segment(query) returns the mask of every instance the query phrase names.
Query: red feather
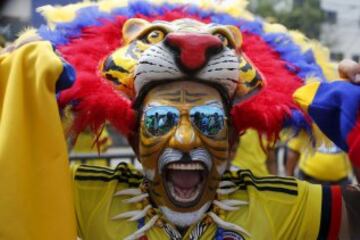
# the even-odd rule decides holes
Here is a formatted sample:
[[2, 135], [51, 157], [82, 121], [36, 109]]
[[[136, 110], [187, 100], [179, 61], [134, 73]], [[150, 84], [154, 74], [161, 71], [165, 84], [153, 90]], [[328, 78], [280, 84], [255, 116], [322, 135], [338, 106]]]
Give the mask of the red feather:
[[290, 115], [291, 109], [298, 109], [292, 98], [292, 95], [296, 89], [302, 85], [302, 80], [296, 75], [288, 70], [285, 65], [286, 64], [272, 48], [258, 36], [247, 33], [243, 33], [243, 44], [242, 49], [249, 58], [255, 65], [265, 78], [265, 85], [259, 94], [242, 103], [235, 105], [232, 109], [231, 113], [234, 126], [240, 133], [249, 128], [255, 129], [259, 132], [267, 135], [269, 139], [276, 138], [283, 126], [284, 119]]
[[123, 134], [127, 135], [132, 131], [135, 120], [135, 113], [131, 107], [131, 101], [114, 89], [110, 82], [102, 78], [98, 70], [101, 60], [114, 50], [121, 46], [122, 40], [121, 30], [122, 26], [127, 19], [123, 17], [118, 17], [112, 22], [107, 22], [101, 27], [88, 27], [84, 28], [81, 37], [74, 39], [68, 44], [58, 48], [62, 55], [76, 70], [77, 78], [75, 84], [69, 89], [62, 92], [59, 98], [59, 104], [62, 108], [69, 103], [73, 105], [73, 110], [75, 114], [74, 124], [72, 129], [77, 134], [81, 132], [87, 127], [96, 132], [101, 128], [106, 121], [108, 121]]

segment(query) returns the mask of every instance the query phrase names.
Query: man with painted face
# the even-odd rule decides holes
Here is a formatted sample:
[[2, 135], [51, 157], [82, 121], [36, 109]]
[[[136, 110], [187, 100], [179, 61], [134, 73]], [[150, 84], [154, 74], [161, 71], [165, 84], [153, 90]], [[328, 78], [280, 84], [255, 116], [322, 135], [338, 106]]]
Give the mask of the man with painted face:
[[[0, 164], [5, 171], [0, 182], [4, 198], [0, 198], [1, 235], [6, 239], [75, 239], [75, 225], [78, 236], [84, 240], [151, 239], [315, 239], [359, 238], [359, 233], [356, 224], [359, 220], [359, 192], [356, 188], [322, 187], [290, 178], [272, 177], [255, 177], [250, 170], [241, 170], [235, 173], [227, 171], [234, 141], [237, 137], [239, 121], [248, 118], [256, 120], [252, 111], [241, 114], [235, 113], [237, 104], [246, 104], [254, 94], [271, 89], [274, 79], [280, 81], [285, 78], [297, 89], [300, 85], [298, 80], [278, 56], [256, 37], [247, 36], [246, 43], [256, 49], [242, 47], [243, 35], [237, 27], [219, 24], [208, 24], [195, 20], [174, 18], [167, 21], [162, 20], [150, 22], [143, 19], [117, 19], [115, 24], [104, 21], [105, 28], [85, 29], [79, 43], [73, 39], [64, 45], [58, 45], [59, 35], [53, 40], [52, 34], [62, 34], [59, 29], [40, 32], [43, 39], [51, 39], [51, 44], [29, 31], [2, 53], [0, 61], [1, 91], [1, 113]], [[143, 167], [143, 174], [123, 163], [112, 169], [85, 165], [72, 167], [70, 179], [66, 173], [66, 150], [54, 95], [55, 89], [59, 90], [74, 76], [69, 63], [74, 67], [78, 76], [74, 86], [58, 95], [60, 108], [69, 103], [75, 115], [75, 131], [88, 124], [96, 130], [107, 120], [127, 136]], [[289, 112], [299, 110], [288, 98], [279, 98], [279, 106], [269, 100], [276, 111], [290, 105]], [[296, 96], [302, 106], [306, 106], [302, 93], [314, 90], [313, 84], [300, 89]], [[116, 37], [122, 28], [122, 44], [104, 41]], [[285, 92], [290, 99], [288, 85], [283, 85], [277, 93]], [[15, 178], [14, 187], [10, 188], [6, 180]], [[260, 53], [268, 58], [256, 58]], [[276, 121], [282, 121], [275, 111]], [[18, 106], [18, 111], [13, 111], [13, 106]]]

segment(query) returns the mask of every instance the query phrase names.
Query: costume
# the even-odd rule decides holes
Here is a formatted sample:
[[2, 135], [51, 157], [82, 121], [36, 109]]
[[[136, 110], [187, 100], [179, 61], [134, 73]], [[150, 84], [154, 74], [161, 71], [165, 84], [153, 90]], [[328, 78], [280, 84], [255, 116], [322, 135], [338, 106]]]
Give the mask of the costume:
[[[229, 239], [288, 239], [292, 238], [301, 239], [319, 239], [326, 238], [331, 224], [324, 219], [335, 214], [330, 207], [321, 212], [322, 201], [328, 202], [330, 197], [327, 193], [323, 195], [322, 191], [329, 191], [329, 187], [322, 190], [321, 185], [310, 185], [292, 178], [276, 177], [266, 177], [260, 178], [256, 177], [248, 170], [241, 170], [237, 173], [226, 173], [221, 184], [232, 182], [241, 189], [230, 193], [219, 194], [218, 201], [238, 201], [242, 205], [237, 211], [231, 208], [224, 210], [214, 205], [211, 211], [220, 211], [219, 215], [223, 220], [243, 227], [244, 231], [224, 229], [223, 237], [228, 236], [237, 236]], [[123, 164], [113, 171], [104, 168], [92, 166], [80, 166], [74, 173], [76, 206], [80, 236], [84, 239], [96, 239], [101, 240], [122, 239], [138, 230], [140, 224], [144, 224], [142, 218], [136, 221], [128, 221], [120, 217], [131, 211], [141, 212], [150, 203], [146, 199], [135, 202], [128, 201], [137, 197], [134, 189], [138, 189], [140, 197], [141, 176]], [[208, 216], [191, 226], [185, 235], [185, 239], [216, 239], [219, 229], [218, 225]], [[160, 221], [147, 231], [147, 239], [182, 239], [172, 224], [166, 221]], [[147, 210], [152, 213], [146, 217], [145, 223], [148, 223], [150, 219], [160, 213], [158, 209]], [[221, 187], [218, 192], [224, 191], [229, 188]], [[251, 217], [251, 222], [247, 219]], [[261, 229], [257, 226], [261, 224]], [[323, 231], [319, 232], [320, 227]]]
[[[269, 25], [251, 17], [245, 10], [208, 2], [198, 6], [166, 3], [158, 5], [145, 2], [102, 1], [98, 3], [87, 2], [58, 9], [49, 6], [42, 9], [50, 25], [25, 34], [1, 55], [1, 108], [0, 163], [2, 168], [10, 170], [0, 178], [0, 188], [5, 197], [0, 199], [2, 221], [12, 222], [15, 227], [21, 221], [22, 228], [16, 232], [10, 225], [1, 224], [3, 235], [11, 239], [75, 239], [76, 217], [83, 240], [100, 237], [113, 240], [113, 229], [119, 230], [119, 237], [127, 239], [155, 238], [164, 231], [153, 226], [164, 224], [165, 231], [178, 238], [179, 233], [195, 226], [205, 217], [210, 226], [208, 231], [200, 223], [191, 239], [213, 236], [217, 239], [247, 239], [264, 237], [258, 230], [258, 221], [264, 220], [263, 214], [275, 210], [273, 220], [270, 216], [266, 222], [273, 226], [266, 229], [273, 237], [286, 238], [294, 231], [302, 238], [337, 237], [340, 225], [341, 207], [341, 194], [338, 188], [320, 188], [290, 179], [256, 178], [249, 172], [241, 172], [236, 176], [226, 173], [232, 139], [248, 128], [253, 128], [272, 139], [276, 138], [282, 128], [291, 127], [297, 131], [302, 129], [311, 135], [310, 119], [293, 101], [292, 94], [309, 79], [326, 80], [311, 51], [304, 52], [281, 27]], [[102, 168], [80, 167], [75, 173], [75, 203], [72, 198], [70, 177], [66, 173], [66, 148], [54, 95], [55, 85], [58, 91], [57, 98], [60, 109], [69, 106], [74, 114], [73, 132], [78, 133], [88, 128], [97, 133], [105, 123], [110, 123], [129, 139], [143, 166], [143, 174], [135, 173], [120, 164], [116, 171]], [[6, 178], [20, 176], [13, 185], [6, 184]], [[110, 205], [123, 199], [126, 205]], [[34, 208], [27, 208], [25, 203], [35, 203]], [[278, 227], [279, 219], [287, 222]], [[98, 208], [105, 208], [99, 216]], [[16, 112], [12, 107], [18, 105]]]

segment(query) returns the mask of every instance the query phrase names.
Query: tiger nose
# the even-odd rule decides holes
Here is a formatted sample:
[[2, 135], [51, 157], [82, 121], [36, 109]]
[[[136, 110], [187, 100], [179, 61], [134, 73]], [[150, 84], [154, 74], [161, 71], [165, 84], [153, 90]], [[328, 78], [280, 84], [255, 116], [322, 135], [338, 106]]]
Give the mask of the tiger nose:
[[180, 150], [184, 152], [189, 152], [193, 149], [197, 148], [201, 146], [201, 141], [199, 137], [196, 133], [195, 130], [189, 120], [184, 116], [183, 118], [182, 116], [179, 125], [175, 131], [174, 135], [171, 138], [169, 142], [169, 147], [174, 148]]
[[187, 72], [193, 72], [202, 68], [211, 56], [221, 51], [223, 47], [221, 40], [217, 37], [212, 35], [207, 34], [193, 33], [171, 33], [167, 35], [165, 40], [165, 44], [171, 49], [179, 53], [179, 55], [176, 60], [178, 65], [183, 70]]

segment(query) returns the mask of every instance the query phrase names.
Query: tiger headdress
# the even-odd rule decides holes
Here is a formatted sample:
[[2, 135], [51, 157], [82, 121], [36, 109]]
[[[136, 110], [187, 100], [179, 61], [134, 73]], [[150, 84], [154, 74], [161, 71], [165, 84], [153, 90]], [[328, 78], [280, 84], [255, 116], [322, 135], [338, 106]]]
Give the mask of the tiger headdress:
[[122, 134], [129, 136], [134, 130], [136, 114], [132, 107], [134, 102], [142, 97], [142, 89], [146, 89], [162, 81], [171, 81], [190, 76], [198, 80], [220, 88], [229, 103], [232, 124], [238, 134], [251, 127], [273, 139], [283, 127], [292, 127], [309, 131], [311, 122], [292, 100], [292, 93], [306, 81], [315, 80], [322, 81], [333, 74], [327, 64], [319, 65], [327, 57], [320, 51], [314, 51], [310, 41], [306, 40], [301, 34], [288, 32], [281, 25], [271, 25], [251, 16], [243, 7], [234, 12], [234, 6], [244, 6], [237, 1], [232, 4], [224, 5], [213, 2], [209, 3], [197, 3], [201, 6], [176, 4], [152, 4], [145, 1], [134, 1], [120, 4], [115, 1], [102, 1], [97, 3], [83, 3], [57, 8], [46, 6], [39, 10], [47, 17], [49, 27], [42, 27], [37, 31], [41, 37], [52, 42], [57, 50], [75, 69], [77, 76], [74, 86], [58, 94], [59, 105], [63, 107], [70, 104], [76, 116], [73, 129], [78, 132], [89, 126], [96, 131], [107, 121], [114, 125]]
[[181, 19], [170, 22], [164, 21], [157, 21], [150, 23], [144, 20], [135, 18], [127, 21], [122, 30], [126, 45], [118, 49], [105, 59], [101, 69], [103, 76], [113, 82], [119, 90], [125, 92], [132, 100], [145, 85], [179, 79], [190, 76], [202, 81], [222, 86], [227, 97], [232, 99], [234, 95], [244, 96], [261, 87], [263, 82], [258, 72], [241, 53], [237, 53], [235, 49], [240, 49], [242, 38], [241, 32], [236, 27], [211, 24], [205, 24], [192, 19]]

